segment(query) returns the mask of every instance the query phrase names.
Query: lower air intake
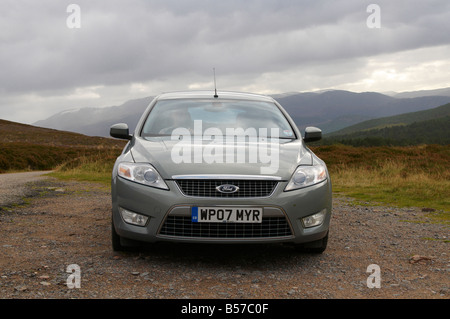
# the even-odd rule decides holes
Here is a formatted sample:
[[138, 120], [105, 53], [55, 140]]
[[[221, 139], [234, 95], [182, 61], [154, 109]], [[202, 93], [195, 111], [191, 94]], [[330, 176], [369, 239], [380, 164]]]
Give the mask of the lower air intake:
[[198, 238], [216, 238], [239, 239], [264, 238], [271, 238], [293, 236], [288, 222], [285, 217], [263, 217], [261, 223], [204, 223], [192, 222], [190, 216], [168, 216], [160, 231], [160, 235], [177, 237]]

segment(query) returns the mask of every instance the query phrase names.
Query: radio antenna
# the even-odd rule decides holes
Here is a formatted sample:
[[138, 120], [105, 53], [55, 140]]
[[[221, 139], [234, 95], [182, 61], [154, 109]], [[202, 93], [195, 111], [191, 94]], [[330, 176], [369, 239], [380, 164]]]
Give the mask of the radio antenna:
[[215, 68], [213, 68], [214, 80], [214, 87], [215, 91], [214, 98], [218, 98], [217, 90], [216, 81]]

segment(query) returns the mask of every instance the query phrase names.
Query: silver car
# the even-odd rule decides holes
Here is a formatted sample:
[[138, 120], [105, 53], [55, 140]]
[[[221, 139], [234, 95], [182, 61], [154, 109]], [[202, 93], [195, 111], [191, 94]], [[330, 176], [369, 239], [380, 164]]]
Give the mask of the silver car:
[[137, 125], [134, 134], [130, 134], [127, 124], [122, 123], [111, 126], [110, 135], [115, 138], [128, 139], [128, 143], [115, 163], [112, 175], [112, 245], [114, 250], [123, 250], [140, 242], [155, 243], [164, 241], [198, 243], [290, 243], [302, 251], [321, 253], [326, 249], [332, 206], [331, 182], [325, 163], [314, 154], [304, 143], [321, 139], [321, 130], [314, 127], [307, 127], [303, 137], [291, 118], [278, 102], [267, 96], [246, 93], [201, 91], [197, 92], [180, 92], [161, 94], [150, 103]]

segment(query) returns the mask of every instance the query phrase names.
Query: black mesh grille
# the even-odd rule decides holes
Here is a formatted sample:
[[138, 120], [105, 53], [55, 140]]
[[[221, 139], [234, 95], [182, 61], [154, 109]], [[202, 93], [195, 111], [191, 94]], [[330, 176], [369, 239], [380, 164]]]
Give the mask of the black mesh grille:
[[291, 229], [285, 217], [263, 217], [261, 223], [204, 223], [192, 222], [190, 216], [168, 216], [160, 231], [160, 235], [197, 238], [225, 238], [232, 239], [283, 237], [292, 235]]
[[[277, 181], [267, 180], [200, 180], [191, 179], [187, 180], [178, 180], [176, 181], [181, 191], [187, 196], [202, 197], [238, 198], [262, 197], [266, 197], [271, 195], [277, 184]], [[234, 193], [222, 193], [215, 189], [216, 187], [226, 184], [233, 185], [239, 187], [238, 191]]]

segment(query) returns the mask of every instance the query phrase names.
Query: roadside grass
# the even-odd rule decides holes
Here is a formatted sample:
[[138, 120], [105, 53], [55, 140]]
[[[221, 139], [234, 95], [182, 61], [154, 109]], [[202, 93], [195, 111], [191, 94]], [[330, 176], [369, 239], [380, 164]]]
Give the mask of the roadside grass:
[[355, 147], [339, 145], [333, 145], [314, 148], [313, 151], [327, 163], [333, 184], [333, 192], [351, 197], [358, 201], [393, 205], [399, 207], [417, 207], [443, 211], [438, 218], [443, 221], [450, 221], [450, 146], [429, 145], [406, 147]]
[[[403, 174], [405, 166], [400, 163], [387, 163], [378, 170], [368, 170], [364, 168], [353, 168], [340, 167], [332, 170], [330, 174], [332, 179], [334, 192], [344, 194], [362, 201], [392, 204], [401, 207], [419, 207], [450, 211], [450, 180], [442, 179], [427, 174], [422, 172], [411, 173], [406, 176]], [[388, 175], [382, 174], [386, 171], [390, 171]]]
[[111, 150], [104, 152], [95, 154], [88, 156], [84, 156], [76, 158], [56, 167], [54, 171], [47, 175], [64, 180], [72, 180], [94, 182], [109, 186], [111, 182], [111, 176], [115, 160], [120, 154], [121, 150]]

